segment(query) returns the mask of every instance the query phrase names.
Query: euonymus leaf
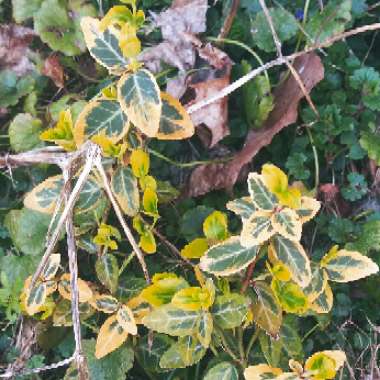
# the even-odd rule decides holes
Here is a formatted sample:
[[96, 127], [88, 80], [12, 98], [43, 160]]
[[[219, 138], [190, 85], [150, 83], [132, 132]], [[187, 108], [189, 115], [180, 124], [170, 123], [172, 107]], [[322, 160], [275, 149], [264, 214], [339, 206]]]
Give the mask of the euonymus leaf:
[[44, 145], [41, 141], [39, 137], [42, 127], [42, 123], [40, 119], [33, 118], [30, 114], [24, 113], [19, 113], [12, 121], [9, 127], [9, 134], [10, 144], [12, 148], [15, 152], [20, 152], [29, 150], [40, 147]]
[[277, 203], [277, 199], [268, 189], [265, 184], [262, 176], [256, 173], [250, 173], [248, 177], [248, 189], [254, 206], [260, 210], [271, 211], [273, 210]]
[[59, 254], [51, 254], [44, 268], [43, 269], [41, 276], [45, 281], [47, 280], [51, 280], [55, 276], [60, 264], [61, 259], [61, 255]]
[[199, 361], [205, 354], [206, 350], [199, 341], [195, 338], [190, 336], [179, 338], [177, 343], [175, 343], [165, 352], [160, 361], [160, 366], [163, 368], [182, 368], [193, 365]]
[[158, 132], [156, 135], [156, 139], [167, 140], [178, 140], [185, 139], [191, 137], [194, 133], [194, 126], [188, 114], [185, 109], [179, 101], [168, 94], [161, 92], [162, 105], [162, 109]]
[[98, 135], [104, 136], [114, 143], [118, 142], [128, 131], [129, 125], [128, 119], [122, 110], [119, 104], [116, 100], [112, 100], [99, 98], [88, 103], [81, 112], [75, 125], [74, 136], [75, 141], [78, 146], [82, 145], [87, 140]]
[[[244, 374], [245, 380], [273, 380], [283, 373], [281, 369], [272, 367], [266, 364], [258, 364], [260, 365], [250, 366], [244, 370]], [[297, 380], [297, 376], [296, 378], [288, 377], [284, 377], [284, 379], [291, 380]]]
[[228, 223], [226, 214], [219, 211], [215, 211], [207, 217], [203, 223], [203, 231], [207, 239], [211, 241], [221, 241], [225, 240], [228, 236], [228, 227], [227, 223]]
[[238, 215], [243, 219], [247, 219], [251, 217], [254, 211], [255, 213], [256, 208], [252, 201], [250, 197], [243, 197], [228, 202], [226, 205], [226, 208], [231, 211]]
[[252, 307], [252, 314], [254, 322], [261, 328], [269, 334], [273, 336], [277, 335], [280, 329], [282, 321], [282, 310], [275, 297], [272, 290], [269, 286], [262, 282], [257, 282], [254, 288], [256, 293], [256, 297], [254, 299]]
[[203, 311], [200, 318], [198, 328], [196, 335], [198, 339], [203, 346], [203, 347], [208, 348], [210, 344], [212, 332], [213, 330], [213, 319], [210, 313], [206, 311]]
[[[26, 284], [24, 305], [26, 310], [29, 315], [32, 315], [40, 311], [41, 306], [44, 304], [47, 296], [47, 285], [43, 282], [38, 281], [31, 289], [28, 284]], [[26, 283], [31, 283], [27, 279]]]
[[270, 213], [263, 211], [255, 211], [248, 220], [244, 220], [243, 224], [243, 228], [241, 233], [241, 237], [240, 241], [242, 245], [246, 247], [257, 246], [263, 243], [268, 240], [274, 235], [275, 231], [273, 227], [271, 222]]
[[313, 264], [315, 265], [312, 265], [312, 278], [308, 286], [303, 289], [305, 293], [308, 297], [309, 301], [312, 302], [323, 292], [326, 287], [328, 280], [327, 272], [324, 270], [318, 265]]
[[302, 229], [302, 224], [296, 212], [289, 208], [285, 208], [272, 214], [271, 221], [274, 230], [281, 235], [289, 240], [298, 241], [301, 239]]
[[239, 373], [235, 366], [232, 364], [228, 362], [222, 362], [210, 368], [207, 372], [203, 380], [238, 380], [239, 378]]
[[144, 178], [148, 174], [150, 166], [150, 158], [148, 154], [143, 150], [141, 149], [134, 149], [131, 154], [130, 159], [130, 163], [132, 170], [133, 174], [138, 178]]
[[330, 286], [327, 282], [326, 285], [322, 293], [320, 293], [316, 299], [314, 299], [313, 303], [310, 304], [310, 309], [314, 311], [319, 314], [328, 313], [331, 309], [333, 305], [333, 294]]
[[[70, 274], [66, 273], [60, 277], [58, 285], [58, 290], [60, 294], [63, 298], [71, 301], [71, 295]], [[77, 282], [79, 302], [83, 303], [91, 300], [93, 296], [93, 292], [87, 283], [78, 277]]]
[[201, 257], [200, 266], [202, 270], [220, 276], [227, 276], [240, 271], [247, 267], [256, 257], [258, 250], [258, 246], [244, 247], [241, 245], [239, 236], [234, 236], [221, 243], [213, 246]]
[[186, 258], [190, 259], [194, 259], [201, 258], [207, 250], [208, 248], [208, 244], [207, 239], [203, 238], [197, 238], [192, 241], [184, 247], [181, 251], [181, 255]]
[[83, 17], [81, 21], [81, 26], [87, 47], [92, 57], [99, 63], [114, 73], [119, 73], [126, 67], [128, 63], [121, 50], [119, 44], [119, 36], [120, 32], [112, 26], [103, 31], [100, 30], [100, 21], [91, 17]]
[[92, 300], [90, 300], [91, 304], [95, 309], [104, 313], [109, 314], [116, 312], [118, 309], [120, 304], [118, 300], [114, 297], [107, 295], [101, 294], [97, 294]]
[[155, 309], [143, 319], [143, 324], [149, 328], [160, 333], [163, 333], [174, 336], [183, 336], [190, 335], [196, 332], [198, 327], [201, 314], [197, 311], [182, 310], [170, 304], [166, 304]]
[[338, 282], [348, 282], [357, 280], [378, 272], [379, 268], [377, 264], [368, 257], [363, 255], [358, 252], [345, 250], [338, 250], [333, 248], [321, 261], [321, 266], [325, 269], [330, 280]]
[[141, 69], [133, 73], [124, 74], [118, 82], [118, 98], [123, 110], [134, 125], [145, 134], [150, 137], [155, 137], [159, 129], [162, 105], [159, 88], [153, 75], [148, 71], [144, 69]]
[[97, 276], [99, 280], [111, 293], [115, 293], [118, 287], [119, 273], [119, 268], [117, 260], [115, 256], [110, 254], [102, 254], [97, 260], [95, 266]]
[[101, 327], [98, 334], [95, 351], [95, 358], [100, 359], [118, 348], [124, 343], [128, 336], [128, 332], [121, 326], [116, 317], [116, 315], [113, 315], [107, 319]]
[[215, 323], [220, 327], [224, 329], [234, 328], [240, 326], [243, 322], [248, 312], [248, 304], [247, 299], [245, 296], [235, 293], [224, 294], [226, 295], [217, 296], [214, 303], [211, 309], [211, 312]]
[[137, 179], [133, 174], [130, 168], [120, 166], [115, 172], [114, 171], [111, 182], [112, 190], [116, 197], [118, 202], [124, 213], [130, 216], [136, 215], [139, 210], [139, 195]]
[[49, 177], [44, 181], [35, 187], [34, 187], [32, 191], [27, 194], [24, 200], [24, 205], [29, 209], [41, 212], [47, 214], [53, 214], [56, 204], [56, 202], [61, 192], [63, 184], [63, 180], [62, 175], [56, 175], [58, 176]]
[[137, 335], [137, 327], [132, 311], [128, 306], [124, 305], [122, 305], [119, 309], [116, 315], [117, 320], [120, 325], [129, 333], [133, 335]]
[[77, 55], [85, 50], [85, 45], [80, 25], [80, 19], [84, 16], [96, 16], [96, 9], [91, 5], [86, 3], [82, 0], [63, 1], [55, 0], [44, 0], [41, 7], [34, 15], [34, 26], [42, 41], [48, 44], [51, 49], [60, 51], [69, 56]]
[[272, 240], [271, 245], [274, 253], [278, 260], [279, 260], [286, 265], [292, 274], [293, 280], [303, 287], [306, 287], [309, 283], [311, 279], [311, 272], [310, 261], [305, 252], [302, 246], [297, 242], [292, 241], [287, 239], [280, 235], [275, 235]]
[[326, 350], [327, 351], [318, 352], [314, 354], [306, 360], [305, 365], [305, 370], [313, 373], [313, 377], [319, 379], [331, 379], [335, 378], [337, 372], [344, 364], [346, 360], [346, 354], [342, 351], [336, 350], [332, 351]]
[[313, 198], [304, 196], [302, 197], [301, 198], [301, 204], [299, 209], [295, 210], [299, 217], [302, 223], [305, 223], [312, 219], [318, 212], [320, 208], [320, 202]]

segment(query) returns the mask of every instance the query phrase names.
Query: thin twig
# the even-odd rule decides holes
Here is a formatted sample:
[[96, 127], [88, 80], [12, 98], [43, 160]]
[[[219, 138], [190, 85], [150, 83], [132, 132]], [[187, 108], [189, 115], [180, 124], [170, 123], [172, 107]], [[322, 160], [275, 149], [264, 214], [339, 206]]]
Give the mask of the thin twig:
[[227, 37], [231, 28], [239, 6], [240, 0], [232, 0], [232, 2], [229, 13], [224, 22], [220, 32], [218, 36], [218, 38], [223, 38]]
[[105, 192], [106, 190], [107, 195], [110, 200], [116, 215], [123, 229], [125, 234], [131, 245], [136, 254], [142, 268], [147, 283], [150, 284], [150, 278], [149, 274], [144, 258], [143, 254], [134, 237], [130, 229], [124, 219], [122, 212], [118, 203], [113, 193], [106, 173], [101, 162], [101, 158], [99, 157], [95, 160], [95, 165], [103, 181]]

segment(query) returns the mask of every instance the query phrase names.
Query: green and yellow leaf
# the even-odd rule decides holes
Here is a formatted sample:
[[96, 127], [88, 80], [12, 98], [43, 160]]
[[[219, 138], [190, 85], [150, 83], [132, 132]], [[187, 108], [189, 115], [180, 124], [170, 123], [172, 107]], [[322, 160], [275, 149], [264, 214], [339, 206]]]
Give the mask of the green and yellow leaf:
[[148, 188], [145, 189], [143, 196], [143, 204], [144, 212], [149, 215], [156, 218], [159, 216], [158, 213], [158, 197], [156, 191], [148, 187]]
[[256, 257], [258, 252], [258, 246], [246, 247], [242, 246], [240, 242], [240, 236], [233, 236], [221, 243], [213, 246], [203, 255], [200, 261], [200, 268], [204, 271], [220, 276], [227, 276], [245, 269]]
[[152, 231], [148, 229], [141, 234], [140, 238], [139, 245], [146, 254], [152, 254], [156, 253], [157, 248], [156, 243], [156, 241]]
[[308, 310], [309, 306], [308, 298], [304, 293], [299, 285], [293, 282], [284, 282], [273, 279], [271, 285], [272, 290], [283, 310], [289, 313], [293, 313], [301, 315], [304, 314]]
[[132, 151], [130, 158], [130, 162], [133, 174], [138, 178], [144, 178], [148, 174], [150, 166], [150, 158], [148, 154], [144, 150], [140, 149], [136, 149]]
[[63, 180], [62, 175], [56, 175], [48, 178], [35, 187], [26, 196], [24, 200], [24, 204], [27, 208], [47, 214], [53, 214], [55, 209], [57, 200], [62, 190], [63, 184]]
[[270, 366], [266, 364], [258, 364], [260, 365], [250, 366], [244, 370], [244, 374], [245, 380], [267, 380], [276, 379], [277, 377], [278, 376], [282, 374], [282, 370], [279, 368], [275, 368]]
[[311, 279], [311, 270], [310, 261], [303, 248], [300, 243], [290, 240], [285, 238], [280, 235], [276, 235], [272, 238], [271, 245], [272, 251], [278, 260], [285, 264], [292, 274], [292, 279], [302, 287], [306, 287], [310, 283]]
[[127, 21], [122, 27], [120, 31], [120, 36], [119, 45], [122, 50], [124, 57], [132, 59], [138, 56], [141, 51], [141, 43], [137, 35], [137, 30], [135, 26], [130, 24]]
[[210, 313], [206, 311], [203, 311], [200, 317], [198, 328], [198, 330], [196, 334], [197, 339], [199, 340], [203, 347], [208, 348], [210, 344], [213, 328], [213, 319]]
[[212, 242], [217, 242], [225, 240], [228, 236], [228, 223], [226, 214], [219, 211], [215, 211], [206, 217], [203, 223], [203, 231], [207, 239], [208, 239]]
[[339, 250], [334, 247], [325, 256], [321, 261], [321, 266], [326, 270], [328, 277], [331, 281], [342, 282], [348, 282], [357, 280], [369, 276], [378, 272], [379, 271], [379, 267], [374, 261], [358, 252], [345, 250], [346, 249]]
[[272, 214], [271, 221], [274, 230], [281, 235], [290, 240], [297, 241], [301, 240], [302, 228], [302, 224], [296, 212], [289, 208], [285, 208]]
[[137, 214], [139, 210], [140, 204], [140, 200], [138, 187], [138, 183], [136, 178], [133, 174], [130, 168], [126, 167], [118, 167], [112, 176], [111, 184], [112, 190], [123, 212], [129, 216], [133, 216]]
[[314, 354], [308, 358], [305, 364], [305, 369], [312, 380], [325, 380], [334, 379], [338, 370], [343, 366], [346, 359], [346, 354], [342, 351], [337, 350], [335, 351], [326, 351], [318, 352]]
[[254, 299], [251, 307], [253, 320], [258, 326], [272, 336], [277, 336], [280, 330], [282, 322], [282, 310], [276, 299], [276, 298], [271, 289], [268, 285], [262, 282], [256, 282], [254, 287], [257, 297]]
[[119, 268], [118, 264], [117, 259], [114, 255], [108, 253], [100, 256], [98, 258], [95, 265], [96, 274], [100, 282], [113, 294], [115, 293], [118, 287], [119, 275]]
[[237, 327], [241, 325], [244, 321], [248, 313], [248, 300], [245, 296], [235, 293], [230, 293], [223, 295], [217, 296], [213, 305], [211, 309], [211, 313], [216, 324], [223, 329], [228, 329]]
[[232, 363], [228, 362], [224, 361], [226, 362], [221, 362], [217, 364], [210, 369], [208, 371], [205, 376], [203, 380], [238, 380], [239, 378], [239, 373], [237, 369]]
[[320, 202], [313, 198], [305, 196], [301, 196], [301, 203], [299, 208], [295, 210], [299, 217], [302, 223], [305, 223], [309, 221], [315, 217], [319, 210], [321, 205]]
[[133, 335], [137, 335], [137, 327], [135, 319], [132, 310], [126, 305], [122, 305], [117, 312], [116, 316], [118, 323], [122, 326], [124, 330]]
[[171, 303], [181, 309], [195, 311], [203, 309], [208, 309], [212, 304], [214, 300], [214, 295], [205, 287], [190, 287], [179, 290], [173, 297]]
[[128, 332], [120, 325], [115, 314], [107, 319], [101, 327], [97, 338], [95, 352], [95, 358], [100, 359], [121, 346], [126, 340], [128, 336]]
[[106, 223], [101, 223], [99, 227], [98, 228], [97, 235], [93, 238], [93, 242], [98, 245], [106, 247], [110, 249], [111, 250], [115, 250], [119, 247], [118, 246], [116, 241], [111, 238], [115, 237], [118, 240], [122, 239], [121, 238], [120, 231], [119, 233], [118, 229], [110, 225], [104, 224]]
[[171, 304], [166, 304], [155, 309], [143, 318], [143, 323], [146, 327], [158, 332], [174, 336], [184, 336], [193, 334], [197, 331], [201, 314], [199, 311], [183, 310]]
[[247, 196], [230, 201], [226, 204], [226, 208], [231, 211], [240, 216], [243, 220], [245, 219], [249, 219], [251, 216], [256, 210], [256, 208], [252, 201], [251, 197]]
[[24, 302], [24, 306], [25, 310], [29, 315], [33, 315], [41, 311], [47, 297], [47, 287], [45, 283], [38, 280], [33, 287], [30, 287], [31, 277], [28, 277], [25, 282], [24, 287], [24, 296], [25, 294]]
[[272, 226], [271, 219], [271, 213], [266, 211], [255, 211], [249, 219], [243, 221], [243, 229], [242, 229], [240, 242], [244, 247], [258, 246], [270, 239], [274, 235], [275, 231]]
[[180, 290], [189, 287], [188, 282], [181, 277], [174, 276], [173, 277], [169, 277], [156, 280], [150, 285], [144, 289], [142, 291], [140, 295], [142, 298], [153, 306], [157, 307], [166, 304], [170, 303], [174, 295]]
[[148, 71], [144, 69], [141, 69], [133, 73], [129, 72], [122, 76], [118, 83], [118, 98], [122, 108], [132, 123], [143, 133], [150, 137], [154, 137], [157, 133], [159, 129], [162, 105], [159, 88], [153, 75]]
[[116, 143], [124, 137], [128, 131], [129, 127], [129, 122], [127, 117], [122, 110], [118, 101], [116, 100], [104, 98], [97, 98], [97, 99], [90, 101], [83, 109], [76, 122], [74, 130], [74, 138], [77, 146], [81, 146], [86, 140], [89, 140], [96, 136], [104, 136], [112, 143]]
[[116, 312], [118, 309], [120, 305], [119, 301], [116, 298], [109, 295], [102, 294], [98, 294], [90, 300], [90, 304], [97, 310], [107, 314], [111, 314]]
[[308, 286], [303, 289], [305, 293], [308, 296], [309, 302], [314, 302], [324, 291], [327, 285], [328, 281], [328, 277], [326, 271], [323, 269], [318, 265], [312, 265], [312, 278]]
[[255, 207], [260, 210], [268, 211], [272, 211], [276, 207], [277, 201], [276, 197], [270, 192], [268, 188], [265, 184], [263, 176], [256, 173], [250, 173], [248, 177], [248, 188], [251, 199]]
[[58, 271], [61, 259], [61, 255], [59, 254], [51, 254], [49, 257], [47, 262], [42, 272], [41, 276], [44, 281], [53, 279]]
[[100, 21], [91, 17], [83, 17], [81, 20], [81, 25], [87, 47], [91, 55], [98, 63], [106, 68], [113, 73], [120, 73], [125, 70], [128, 62], [125, 58], [119, 45], [120, 32], [112, 26], [104, 30], [101, 30], [100, 25]]
[[319, 294], [317, 298], [316, 297], [310, 305], [310, 309], [315, 312], [319, 314], [323, 314], [327, 313], [332, 309], [333, 303], [333, 293], [331, 288], [328, 282], [327, 282], [324, 289], [322, 293]]
[[181, 251], [181, 255], [186, 258], [191, 259], [198, 259], [202, 257], [205, 253], [207, 250], [209, 246], [206, 238], [196, 238], [186, 245]]
[[160, 117], [159, 129], [155, 137], [161, 140], [178, 140], [185, 139], [191, 137], [194, 133], [194, 126], [192, 122], [190, 117], [185, 109], [179, 101], [167, 93], [161, 92], [162, 106], [161, 119]]
[[[64, 299], [71, 300], [70, 274], [65, 272], [60, 278], [58, 285], [58, 290], [60, 294]], [[77, 280], [78, 290], [79, 302], [88, 302], [93, 298], [93, 293], [91, 289], [87, 283], [79, 278]]]

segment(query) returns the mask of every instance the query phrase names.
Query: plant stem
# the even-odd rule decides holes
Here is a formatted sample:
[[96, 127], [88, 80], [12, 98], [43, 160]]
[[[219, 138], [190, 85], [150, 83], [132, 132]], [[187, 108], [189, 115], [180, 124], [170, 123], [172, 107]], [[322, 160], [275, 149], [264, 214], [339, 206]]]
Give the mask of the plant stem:
[[247, 365], [246, 364], [246, 358], [244, 350], [243, 334], [243, 330], [242, 326], [239, 326], [237, 331], [238, 335], [238, 341], [239, 353], [241, 360], [241, 362], [244, 369]]
[[309, 126], [306, 126], [306, 131], [308, 135], [310, 143], [311, 144], [314, 158], [315, 174], [315, 186], [314, 184], [315, 191], [317, 191], [319, 186], [319, 177], [320, 173], [319, 166], [319, 159], [317, 150], [315, 146], [314, 140], [310, 130]]
[[247, 346], [246, 352], [245, 355], [245, 360], [248, 361], [249, 354], [253, 346], [253, 345], [257, 339], [259, 335], [260, 331], [260, 329], [258, 328], [256, 328], [254, 333], [251, 338]]
[[131, 251], [133, 252], [124, 260], [122, 265], [119, 271], [119, 277], [123, 272], [126, 268], [127, 268], [129, 264], [135, 256], [136, 255], [135, 251]]

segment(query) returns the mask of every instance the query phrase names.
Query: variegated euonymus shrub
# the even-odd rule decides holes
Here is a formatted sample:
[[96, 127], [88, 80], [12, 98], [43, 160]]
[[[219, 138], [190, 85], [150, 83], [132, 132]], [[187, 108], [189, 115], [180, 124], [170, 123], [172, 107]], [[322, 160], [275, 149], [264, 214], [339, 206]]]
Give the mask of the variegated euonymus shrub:
[[[241, 235], [230, 235], [226, 213], [215, 211], [206, 218], [203, 225], [204, 237], [195, 239], [181, 249], [181, 254], [191, 273], [185, 278], [173, 272], [155, 273], [150, 284], [137, 286], [138, 292], [130, 291], [136, 284], [127, 284], [122, 290], [117, 282], [136, 252], [125, 258], [121, 267], [113, 251], [117, 250], [121, 235], [118, 228], [108, 216], [110, 205], [98, 172], [94, 170], [84, 186], [74, 210], [75, 238], [80, 249], [97, 253], [95, 268], [97, 282], [78, 280], [81, 321], [88, 321], [95, 315], [105, 321], [94, 329], [97, 335], [95, 358], [101, 359], [125, 344], [135, 346], [145, 344], [147, 355], [154, 351], [160, 370], [182, 368], [196, 364], [206, 355], [215, 356], [217, 360], [207, 373], [205, 379], [238, 379], [240, 372], [247, 380], [274, 379], [333, 379], [346, 360], [344, 352], [335, 350], [317, 352], [302, 364], [294, 359], [289, 362], [290, 372], [251, 360], [250, 352], [258, 341], [266, 359], [265, 342], [280, 339], [284, 329], [284, 314], [303, 316], [329, 313], [333, 305], [333, 293], [329, 282], [349, 282], [374, 274], [379, 269], [372, 260], [358, 252], [333, 247], [318, 261], [313, 260], [313, 252], [306, 252], [301, 243], [303, 224], [311, 220], [319, 211], [320, 203], [309, 195], [302, 186], [290, 186], [286, 174], [272, 164], [265, 164], [261, 172], [248, 175], [248, 196], [228, 202], [227, 208], [242, 218]], [[148, 151], [149, 138], [172, 140], [189, 138], [195, 131], [185, 108], [175, 99], [160, 90], [153, 75], [137, 60], [142, 47], [137, 32], [144, 21], [144, 13], [131, 1], [124, 1], [128, 5], [114, 6], [101, 21], [87, 16], [81, 22], [87, 46], [94, 59], [109, 70], [112, 84], [105, 88], [86, 105], [75, 121], [69, 110], [62, 112], [56, 126], [43, 132], [41, 138], [59, 145], [69, 152], [79, 149], [89, 140], [100, 146], [111, 182], [111, 189], [123, 213], [128, 216], [145, 254], [156, 253], [155, 226], [159, 217], [158, 204], [160, 196], [169, 189], [150, 174], [150, 161]], [[68, 272], [62, 269], [61, 254], [55, 252], [50, 258], [35, 285], [31, 287], [31, 276], [27, 279], [21, 299], [23, 312], [41, 319], [51, 318], [54, 326], [68, 326], [72, 324], [70, 310], [71, 289]], [[25, 197], [25, 207], [49, 215], [60, 211], [58, 200], [64, 188], [64, 178], [56, 174], [38, 185]], [[74, 378], [72, 366], [65, 378]]]

